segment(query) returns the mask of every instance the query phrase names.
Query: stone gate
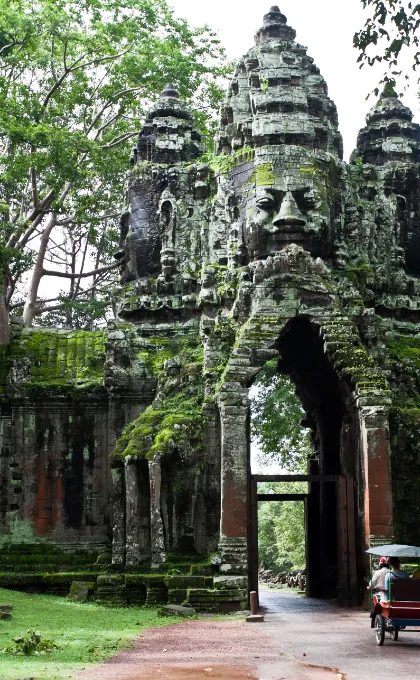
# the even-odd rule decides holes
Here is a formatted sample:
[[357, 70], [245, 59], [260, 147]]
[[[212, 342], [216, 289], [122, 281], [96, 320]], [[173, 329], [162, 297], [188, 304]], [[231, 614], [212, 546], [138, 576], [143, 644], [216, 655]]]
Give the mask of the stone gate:
[[[277, 357], [279, 372], [289, 374], [301, 399], [314, 446], [307, 474], [352, 479], [354, 493], [355, 578], [360, 599], [366, 574], [364, 551], [373, 542], [419, 542], [420, 449], [418, 431], [420, 419], [420, 164], [420, 128], [393, 91], [386, 91], [368, 114], [349, 164], [343, 161], [336, 107], [328, 96], [327, 84], [278, 7], [271, 7], [255, 37], [255, 45], [238, 63], [222, 108], [215, 156], [203, 163], [199, 133], [173, 85], [169, 85], [147, 117], [134, 148], [126, 184], [126, 207], [121, 222], [119, 320], [94, 333], [24, 329], [16, 321], [9, 346], [1, 347], [1, 448], [0, 562], [16, 565], [15, 554], [26, 550], [30, 564], [53, 551], [57, 562], [74, 565], [75, 550], [102, 554], [97, 572], [115, 571], [119, 596], [131, 601], [129, 593], [144, 586], [148, 598], [190, 603], [199, 608], [238, 608], [247, 600], [249, 532], [249, 388], [264, 363]], [[313, 483], [308, 512], [312, 595], [342, 595], [340, 526], [336, 487]]]

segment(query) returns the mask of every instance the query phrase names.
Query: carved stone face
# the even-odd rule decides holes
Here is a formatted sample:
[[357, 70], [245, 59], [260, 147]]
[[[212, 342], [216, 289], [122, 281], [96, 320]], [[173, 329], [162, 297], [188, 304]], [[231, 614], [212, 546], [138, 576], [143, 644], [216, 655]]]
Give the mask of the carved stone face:
[[156, 211], [150, 193], [140, 194], [132, 190], [131, 195], [131, 213], [129, 217], [129, 223], [123, 244], [125, 256], [125, 267], [122, 273], [124, 282], [149, 276], [157, 275], [160, 271], [161, 238], [156, 218]]
[[327, 257], [331, 253], [332, 241], [332, 228], [331, 203], [328, 199], [324, 175], [320, 174], [320, 182], [315, 178], [294, 178], [284, 174], [277, 176], [271, 184], [258, 186], [247, 200], [246, 216], [244, 232], [245, 246], [250, 260], [262, 259], [277, 252], [290, 243], [297, 243], [316, 256]]

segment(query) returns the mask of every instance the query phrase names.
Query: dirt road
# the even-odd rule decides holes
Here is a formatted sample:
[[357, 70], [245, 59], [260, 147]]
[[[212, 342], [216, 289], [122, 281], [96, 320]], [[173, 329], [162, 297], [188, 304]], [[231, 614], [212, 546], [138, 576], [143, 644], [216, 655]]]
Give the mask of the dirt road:
[[394, 680], [419, 680], [420, 630], [418, 635], [401, 633], [398, 643], [387, 638], [383, 647], [377, 647], [366, 612], [359, 610], [347, 611], [330, 602], [303, 598], [291, 592], [263, 590], [260, 603], [266, 607], [265, 623], [261, 624], [246, 624], [243, 619], [186, 621], [178, 625], [160, 629], [151, 629], [135, 641], [133, 647], [120, 653], [101, 666], [76, 675], [77, 680], [199, 680], [203, 679], [218, 680], [375, 680], [384, 673]]

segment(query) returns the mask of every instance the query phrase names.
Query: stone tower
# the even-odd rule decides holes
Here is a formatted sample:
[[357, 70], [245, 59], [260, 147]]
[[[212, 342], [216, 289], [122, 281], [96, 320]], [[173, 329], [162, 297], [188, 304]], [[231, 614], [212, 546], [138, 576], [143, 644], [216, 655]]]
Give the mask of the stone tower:
[[[3, 446], [0, 470], [4, 490], [0, 519], [5, 543], [19, 544], [19, 528], [30, 545], [45, 541], [61, 547], [72, 537], [90, 547], [111, 541], [113, 569], [139, 574], [125, 576], [124, 593], [140, 583], [153, 590], [143, 573], [169, 571], [173, 562], [185, 564], [212, 554], [214, 558], [177, 583], [167, 576], [158, 596], [202, 608], [240, 608], [256, 575], [252, 518], [254, 489], [249, 460], [249, 386], [267, 360], [277, 359], [279, 372], [289, 375], [304, 406], [315, 452], [308, 463], [307, 530], [308, 594], [337, 597], [352, 604], [362, 597], [365, 571], [364, 549], [374, 542], [418, 542], [420, 379], [419, 192], [420, 128], [393, 92], [385, 92], [368, 115], [349, 165], [343, 162], [336, 107], [329, 98], [326, 82], [276, 5], [265, 16], [252, 48], [238, 63], [221, 111], [214, 160], [201, 164], [200, 136], [174, 85], [169, 84], [149, 114], [132, 153], [126, 188], [126, 209], [121, 219], [119, 318], [105, 333], [90, 334], [16, 329], [10, 347], [3, 348], [2, 397]], [[84, 422], [83, 435], [72, 424]], [[79, 369], [91, 365], [88, 375]]]

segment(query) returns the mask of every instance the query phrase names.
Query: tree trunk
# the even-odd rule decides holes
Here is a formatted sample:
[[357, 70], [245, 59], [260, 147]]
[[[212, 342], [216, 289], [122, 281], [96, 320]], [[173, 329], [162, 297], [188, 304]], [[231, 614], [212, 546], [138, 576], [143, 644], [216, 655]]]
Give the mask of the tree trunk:
[[4, 292], [5, 284], [0, 278], [0, 345], [4, 344], [8, 344], [9, 340], [9, 316], [5, 301]]
[[23, 313], [23, 320], [26, 326], [32, 326], [35, 315], [38, 293], [40, 282], [44, 272], [44, 261], [51, 233], [56, 225], [56, 214], [51, 214], [51, 215], [41, 237], [40, 246], [36, 259], [29, 287], [28, 294]]

